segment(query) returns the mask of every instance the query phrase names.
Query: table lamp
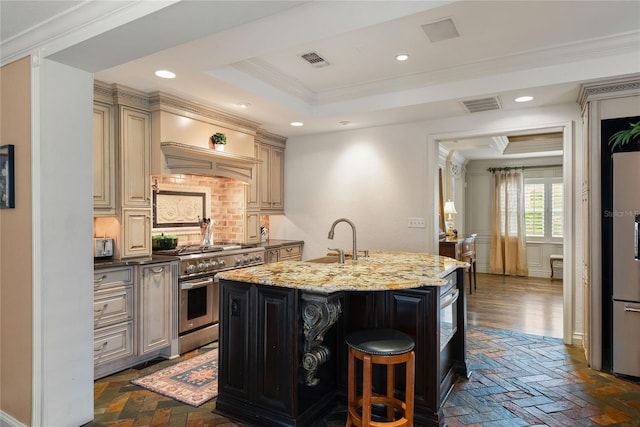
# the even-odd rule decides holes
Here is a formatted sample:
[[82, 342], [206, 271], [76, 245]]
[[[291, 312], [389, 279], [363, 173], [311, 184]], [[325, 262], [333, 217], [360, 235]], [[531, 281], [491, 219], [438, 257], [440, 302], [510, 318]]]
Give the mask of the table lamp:
[[455, 206], [453, 201], [449, 200], [444, 204], [444, 212], [447, 216], [446, 221], [447, 235], [448, 239], [454, 237], [454, 224], [452, 215], [457, 213]]

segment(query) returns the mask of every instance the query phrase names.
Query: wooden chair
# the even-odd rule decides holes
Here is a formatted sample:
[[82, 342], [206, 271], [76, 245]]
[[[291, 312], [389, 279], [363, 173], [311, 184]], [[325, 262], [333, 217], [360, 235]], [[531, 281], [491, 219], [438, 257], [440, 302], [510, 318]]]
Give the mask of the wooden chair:
[[[414, 373], [415, 367], [414, 340], [402, 332], [392, 329], [369, 329], [350, 333], [345, 340], [349, 347], [348, 370], [348, 414], [346, 426], [382, 427], [387, 426], [397, 427], [404, 426], [413, 427], [414, 401]], [[372, 388], [372, 372], [374, 364], [387, 365], [386, 386], [386, 395], [374, 394]], [[404, 401], [395, 397], [395, 365], [402, 363], [406, 364], [405, 396]], [[376, 404], [383, 404], [386, 408], [386, 421], [371, 421], [372, 407]], [[356, 384], [357, 380], [356, 365], [356, 359], [361, 360], [363, 364], [362, 382], [362, 396], [356, 396]], [[401, 413], [401, 417], [396, 420], [396, 409]]]

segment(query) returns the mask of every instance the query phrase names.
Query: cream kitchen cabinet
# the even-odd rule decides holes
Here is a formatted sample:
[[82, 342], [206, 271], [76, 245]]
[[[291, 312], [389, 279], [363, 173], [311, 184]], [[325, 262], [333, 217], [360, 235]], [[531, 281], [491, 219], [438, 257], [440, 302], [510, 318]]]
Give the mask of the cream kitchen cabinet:
[[115, 139], [115, 118], [112, 106], [104, 103], [94, 103], [93, 113], [93, 196], [94, 216], [116, 216], [116, 162]]
[[150, 124], [151, 118], [149, 113], [123, 106], [119, 106], [119, 119], [120, 189], [122, 213], [121, 224], [122, 245], [121, 258], [147, 256], [151, 254], [151, 196], [150, 173], [150, 151], [151, 135]]
[[151, 117], [149, 113], [120, 105], [119, 127], [120, 170], [121, 178], [121, 202], [123, 208], [151, 208], [150, 166], [151, 130]]
[[269, 138], [262, 135], [260, 141], [259, 159], [261, 162], [258, 166], [258, 178], [260, 209], [263, 214], [284, 214], [284, 169], [285, 153], [284, 142]]
[[123, 363], [127, 364], [135, 354], [133, 336], [134, 310], [133, 298], [134, 268], [130, 266], [113, 268], [96, 270], [94, 276], [94, 376], [98, 378], [120, 370]]
[[96, 268], [94, 272], [94, 378], [100, 378], [157, 357], [172, 357], [178, 354], [177, 296], [178, 288], [177, 282], [179, 261], [164, 262], [113, 267]]
[[292, 261], [302, 261], [303, 242], [295, 242], [293, 243], [285, 243], [278, 246], [272, 247], [266, 247], [265, 258], [265, 262], [268, 263], [291, 260]]
[[152, 251], [151, 242], [151, 209], [123, 209], [122, 213], [121, 236], [122, 234], [121, 251], [121, 257], [126, 258], [146, 256], [150, 255]]
[[174, 292], [177, 288], [177, 275], [172, 275], [172, 263], [159, 263], [139, 267], [139, 281], [137, 298], [138, 306], [137, 316], [138, 328], [138, 355], [144, 355], [162, 349], [171, 345], [174, 301]]

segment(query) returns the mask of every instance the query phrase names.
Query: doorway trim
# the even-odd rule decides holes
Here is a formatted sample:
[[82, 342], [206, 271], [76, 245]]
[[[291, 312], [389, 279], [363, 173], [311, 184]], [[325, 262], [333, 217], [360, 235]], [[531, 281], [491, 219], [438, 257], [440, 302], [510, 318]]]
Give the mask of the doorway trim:
[[[438, 181], [438, 151], [439, 143], [446, 140], [471, 138], [472, 137], [487, 137], [527, 131], [561, 131], [563, 135], [563, 185], [565, 190], [563, 196], [565, 218], [575, 218], [574, 214], [575, 206], [574, 201], [575, 187], [573, 153], [574, 121], [566, 121], [543, 124], [527, 127], [511, 127], [498, 129], [478, 130], [429, 134], [427, 138], [428, 145], [427, 170], [432, 172], [427, 179], [435, 185]], [[582, 345], [583, 333], [575, 333], [574, 328], [574, 299], [575, 277], [574, 261], [576, 252], [574, 238], [573, 221], [564, 221], [563, 226], [564, 241], [563, 246], [563, 343], [570, 345]], [[437, 222], [438, 215], [436, 202], [433, 207], [434, 223], [431, 244], [433, 248], [438, 248]], [[434, 197], [438, 194], [434, 191]]]

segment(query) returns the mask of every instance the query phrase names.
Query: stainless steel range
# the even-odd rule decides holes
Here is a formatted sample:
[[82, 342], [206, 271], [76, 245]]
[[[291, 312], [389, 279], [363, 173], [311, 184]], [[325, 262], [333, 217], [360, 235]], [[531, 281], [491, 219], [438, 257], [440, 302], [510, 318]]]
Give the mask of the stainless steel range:
[[217, 340], [219, 335], [219, 283], [215, 276], [218, 272], [264, 264], [265, 250], [261, 247], [248, 247], [238, 244], [217, 244], [210, 246], [182, 246], [172, 250], [157, 251], [153, 253], [178, 256], [180, 260], [179, 281], [179, 350], [181, 354], [211, 342]]

